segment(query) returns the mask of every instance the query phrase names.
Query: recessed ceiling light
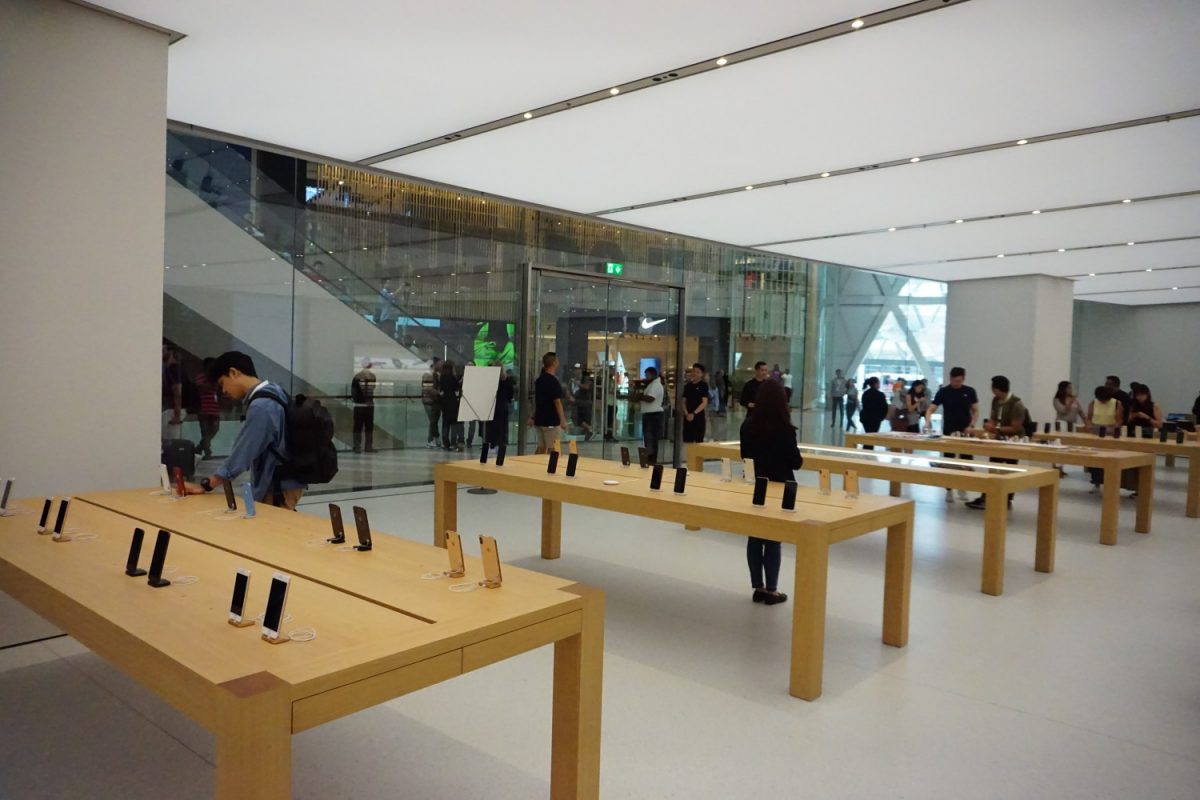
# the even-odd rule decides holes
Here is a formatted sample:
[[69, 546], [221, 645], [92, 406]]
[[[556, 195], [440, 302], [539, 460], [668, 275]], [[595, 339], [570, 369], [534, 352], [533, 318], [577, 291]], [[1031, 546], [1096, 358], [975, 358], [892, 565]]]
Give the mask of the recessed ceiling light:
[[1031, 213], [1031, 214], [1036, 215], [1040, 214], [1042, 212], [1039, 210], [1033, 210]]
[[1148, 272], [1148, 273], [1153, 271], [1153, 269], [1152, 268], [1148, 268], [1144, 271]]
[[955, 222], [955, 224], [961, 224], [965, 221], [962, 219], [956, 219]]
[[338, 183], [338, 185], [344, 185], [344, 180], [339, 180]]
[[1130, 241], [1132, 242], [1127, 242], [1127, 246], [1131, 246], [1135, 245], [1135, 242]]
[[861, 19], [855, 19], [851, 24], [851, 28], [857, 30], [861, 28], [865, 25], [864, 21]]
[[1132, 202], [1131, 199], [1126, 199], [1122, 200], [1122, 203], [1127, 204]]
[[1089, 277], [1095, 277], [1096, 275], [1096, 273], [1089, 273]]
[[910, 163], [917, 163], [921, 161], [920, 157], [912, 157], [914, 158], [910, 158]]
[[831, 173], [827, 172], [823, 172], [820, 177], [825, 178], [829, 178]]
[[609, 90], [610, 95], [614, 96], [619, 94], [620, 92], [620, 88], [618, 87], [614, 87]]
[[754, 189], [754, 185], [748, 185], [744, 187], [745, 191], [749, 191]]
[[1003, 254], [999, 254], [995, 257], [1000, 258], [1004, 258], [1005, 256], [1005, 254], [1001, 253]]
[[1059, 247], [1058, 252], [1061, 252], [1059, 253], [1065, 252], [1065, 248], [1060, 248]]
[[525, 112], [523, 116], [525, 120], [531, 119], [534, 115], [530, 112]]
[[889, 227], [888, 230], [889, 232], [893, 232], [897, 229], [894, 227]]
[[1177, 290], [1180, 288], [1176, 286], [1171, 288], [1173, 289], [1171, 290]]
[[361, 248], [363, 251], [367, 251], [369, 249], [365, 246]]
[[716, 60], [716, 66], [724, 66], [729, 62], [725, 57], [721, 57]]
[[1019, 139], [1021, 140], [1017, 140], [1016, 144], [1019, 145], [1024, 145], [1028, 143], [1028, 140], [1024, 139]]

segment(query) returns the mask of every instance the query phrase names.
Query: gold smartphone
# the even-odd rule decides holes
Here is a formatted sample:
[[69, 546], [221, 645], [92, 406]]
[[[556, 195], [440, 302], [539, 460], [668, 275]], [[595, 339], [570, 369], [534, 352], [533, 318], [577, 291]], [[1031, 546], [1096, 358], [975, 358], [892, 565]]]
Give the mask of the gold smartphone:
[[448, 577], [461, 577], [465, 575], [465, 564], [460, 536], [456, 531], [446, 530], [446, 546], [448, 554], [450, 568], [448, 573]]
[[573, 438], [568, 441], [568, 454], [578, 455], [577, 439]]
[[479, 583], [487, 588], [499, 588], [502, 582], [501, 564], [498, 555], [497, 544], [495, 538], [490, 536], [480, 535], [480, 544], [484, 573], [484, 580]]

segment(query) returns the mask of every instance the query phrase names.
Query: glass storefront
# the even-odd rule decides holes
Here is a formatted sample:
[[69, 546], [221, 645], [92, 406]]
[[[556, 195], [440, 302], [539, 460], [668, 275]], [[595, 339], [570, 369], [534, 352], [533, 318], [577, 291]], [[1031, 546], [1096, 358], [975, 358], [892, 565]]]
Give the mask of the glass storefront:
[[[381, 488], [427, 483], [436, 460], [476, 456], [486, 433], [459, 413], [463, 429], [450, 431], [448, 451], [441, 424], [456, 411], [422, 390], [435, 356], [460, 373], [465, 365], [498, 365], [515, 386], [506, 439], [521, 449], [533, 447], [525, 422], [543, 352], [558, 351], [571, 437], [589, 454], [611, 458], [643, 439], [642, 408], [632, 397], [647, 365], [658, 367], [672, 399], [686, 369], [698, 361], [706, 367], [721, 416], [760, 359], [792, 386], [797, 417], [818, 416], [825, 402], [826, 368], [859, 348], [845, 343], [846, 275], [868, 273], [615, 224], [344, 165], [324, 163], [173, 130], [167, 131], [164, 337], [183, 384], [178, 402], [164, 386], [163, 436], [197, 442], [214, 457], [201, 461], [198, 475], [214, 469], [237, 433], [239, 410], [223, 401], [217, 430], [201, 430], [195, 387], [204, 358], [234, 348], [251, 354], [261, 376], [278, 382], [291, 393], [320, 398], [333, 415], [342, 468], [336, 480], [313, 491]], [[922, 299], [905, 322], [935, 340], [927, 293], [941, 287], [944, 326], [944, 285], [917, 281], [909, 291]], [[854, 367], [900, 372], [899, 358], [883, 345], [865, 348]], [[668, 401], [660, 459], [671, 463], [677, 456], [678, 418]], [[367, 426], [361, 402], [356, 414], [351, 382], [368, 369], [374, 393]], [[736, 436], [738, 418], [712, 415], [711, 435]], [[909, 337], [880, 324], [871, 336], [890, 341]], [[940, 356], [923, 349], [932, 376], [940, 377]], [[182, 404], [182, 426], [172, 426], [175, 402]]]

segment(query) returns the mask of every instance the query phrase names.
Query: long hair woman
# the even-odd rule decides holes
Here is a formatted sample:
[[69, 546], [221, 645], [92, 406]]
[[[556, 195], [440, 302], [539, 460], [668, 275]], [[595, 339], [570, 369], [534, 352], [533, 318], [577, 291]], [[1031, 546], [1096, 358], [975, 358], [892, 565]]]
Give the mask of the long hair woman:
[[[786, 393], [781, 383], [773, 379], [762, 382], [755, 399], [754, 411], [741, 431], [741, 458], [753, 460], [756, 477], [766, 477], [769, 481], [780, 482], [794, 480], [794, 470], [801, 468], [802, 459], [797, 446], [796, 428], [791, 424]], [[785, 602], [788, 596], [778, 591], [778, 579], [781, 562], [781, 543], [750, 536], [747, 547], [747, 558], [753, 591], [752, 601], [772, 605]]]

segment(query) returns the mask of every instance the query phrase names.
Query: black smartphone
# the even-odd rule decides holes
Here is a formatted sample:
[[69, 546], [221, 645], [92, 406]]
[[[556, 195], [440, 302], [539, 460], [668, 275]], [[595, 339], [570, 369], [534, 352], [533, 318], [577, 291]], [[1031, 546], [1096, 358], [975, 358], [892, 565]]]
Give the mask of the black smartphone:
[[487, 442], [483, 442], [481, 448], [480, 456], [479, 461], [480, 464], [486, 464], [488, 460], [489, 450], [489, 445]]
[[71, 498], [65, 496], [61, 501], [58, 511], [53, 531], [53, 536], [57, 538], [61, 537], [64, 529], [64, 525]]
[[637, 447], [640, 468], [645, 469], [649, 467], [649, 458], [648, 451], [643, 447]]
[[1176, 444], [1184, 444], [1185, 440], [1185, 432], [1181, 429], [1176, 431]]
[[1134, 438], [1136, 435], [1136, 426], [1131, 423], [1126, 426], [1126, 433], [1129, 438]]
[[138, 527], [134, 529], [130, 548], [127, 559], [125, 574], [131, 577], [137, 577], [146, 574], [146, 571], [139, 568], [138, 564], [140, 556], [140, 552], [144, 538], [144, 530]]
[[677, 494], [684, 494], [686, 489], [687, 473], [688, 472], [686, 467], [680, 467], [675, 471], [675, 475], [673, 491]]
[[1045, 422], [1044, 425], [1044, 431], [1042, 431], [1046, 434], [1049, 434], [1051, 430], [1051, 423], [1049, 422]]
[[1099, 438], [1106, 438], [1107, 432], [1107, 426], [1100, 426], [1098, 430], [1098, 434]]
[[1142, 428], [1142, 439], [1149, 439], [1153, 438], [1153, 428], [1146, 426]]
[[631, 462], [629, 448], [625, 446], [621, 446], [621, 462], [623, 467], [629, 467]]
[[579, 458], [578, 453], [569, 453], [567, 458], [566, 477], [575, 477]]
[[655, 465], [653, 468], [651, 477], [650, 486], [651, 491], [660, 491], [663, 474], [663, 465]]
[[14, 480], [15, 479], [10, 478], [6, 480], [2, 497], [0, 497], [0, 510], [6, 510]]
[[47, 497], [44, 502], [43, 508], [39, 520], [37, 531], [40, 534], [45, 533], [53, 500], [53, 497]]
[[244, 608], [251, 574], [249, 570], [238, 569], [235, 575], [235, 581], [229, 614], [229, 618], [232, 622], [241, 623], [243, 619]]
[[371, 534], [366, 509], [360, 506], [354, 506], [353, 511], [356, 525], [359, 544], [355, 546], [355, 550], [364, 551], [370, 551], [372, 547]]
[[154, 588], [161, 588], [169, 585], [170, 581], [161, 577], [164, 567], [171, 534], [165, 530], [159, 529], [148, 574], [148, 584]]
[[222, 483], [224, 495], [228, 510], [232, 512], [237, 510], [237, 505], [232, 481], [228, 480], [223, 480]]
[[547, 473], [552, 475], [556, 473], [560, 454], [558, 450], [551, 450], [549, 453], [548, 460]]
[[331, 526], [333, 534], [332, 538], [327, 539], [327, 543], [340, 544], [345, 543], [345, 536], [343, 520], [340, 508], [336, 503], [330, 503], [328, 507], [330, 516]]
[[290, 577], [281, 573], [273, 573], [268, 601], [263, 620], [263, 637], [273, 642], [279, 639], [280, 626], [284, 618], [284, 612], [290, 581]]
[[782, 502], [782, 509], [786, 511], [794, 511], [796, 502], [798, 485], [795, 481], [785, 481]]
[[1054, 428], [1056, 432], [1061, 432], [1062, 429], [1060, 420], [1056, 420], [1054, 423]]
[[765, 506], [766, 497], [768, 485], [768, 480], [764, 477], [757, 477], [755, 480], [752, 504], [759, 506]]
[[1067, 425], [1067, 430], [1070, 434], [1071, 433], [1075, 432], [1075, 424], [1072, 422], [1068, 422]]
[[1168, 433], [1165, 427], [1160, 430], [1160, 442], [1164, 443], [1167, 442], [1168, 437]]
[[498, 467], [503, 466], [505, 460], [506, 450], [506, 444], [500, 444], [497, 449], [497, 453], [495, 461], [495, 465]]
[[1117, 439], [1121, 438], [1121, 426], [1114, 426], [1112, 430], [1113, 439]]

